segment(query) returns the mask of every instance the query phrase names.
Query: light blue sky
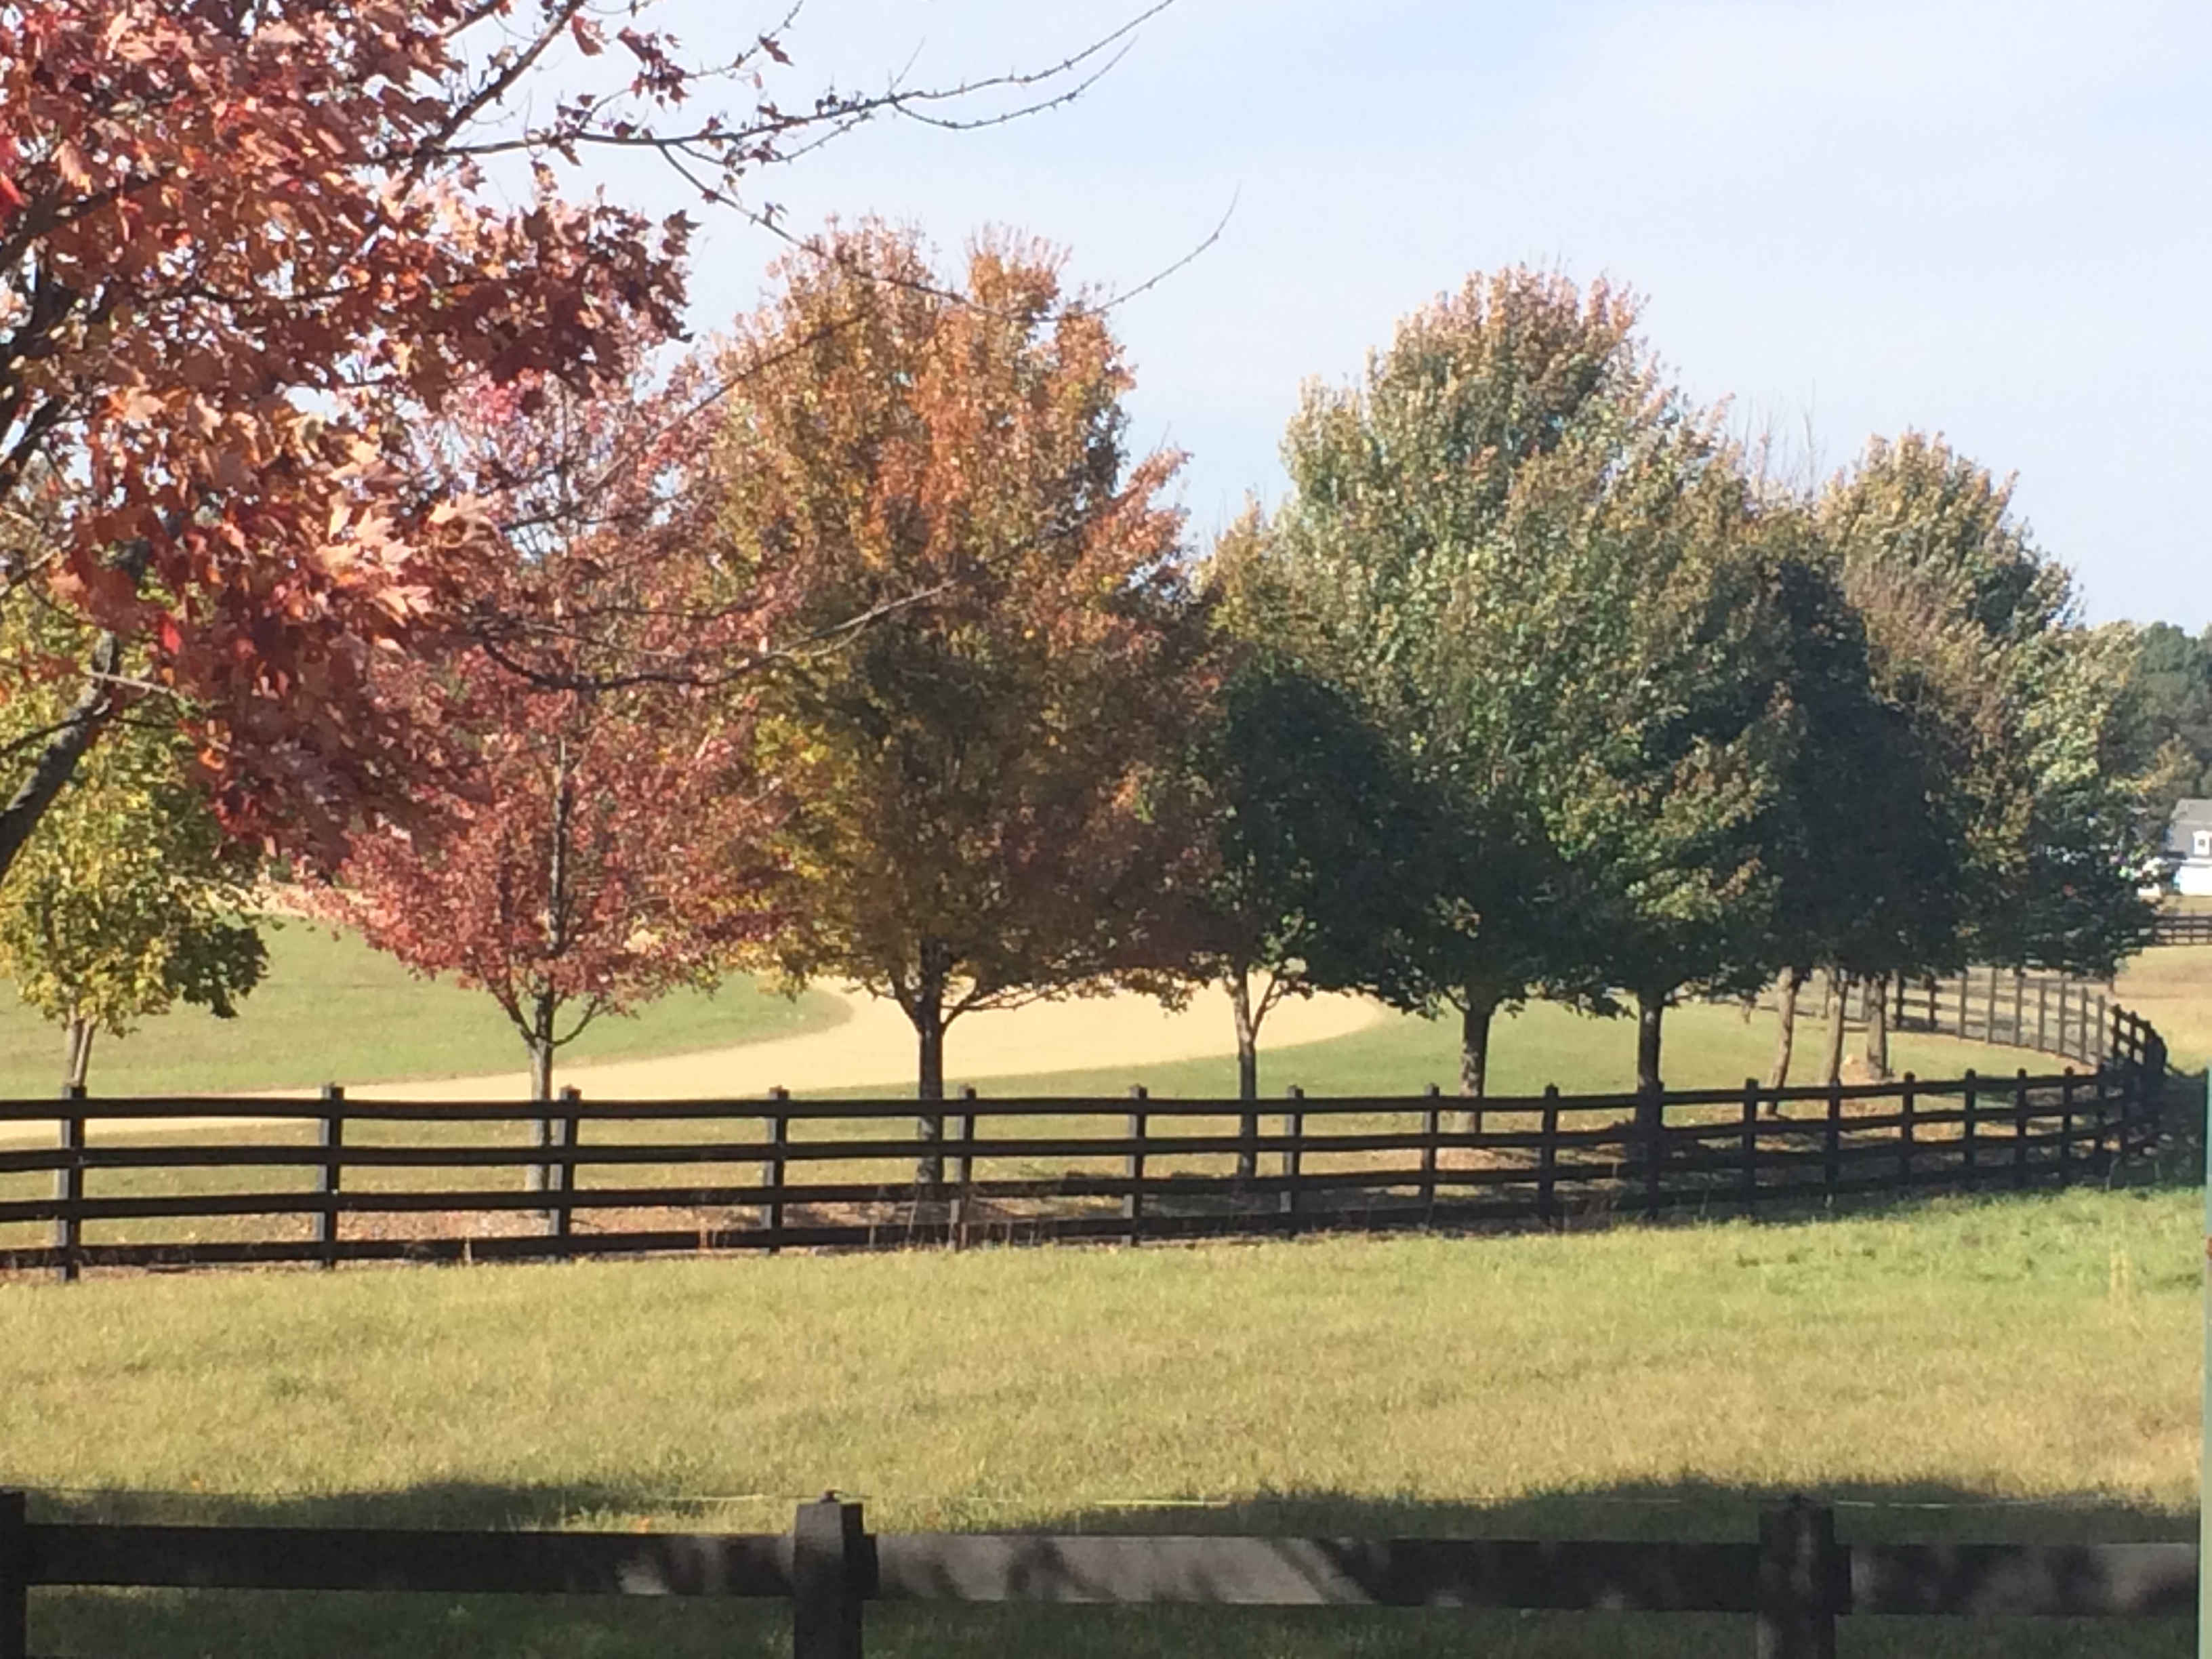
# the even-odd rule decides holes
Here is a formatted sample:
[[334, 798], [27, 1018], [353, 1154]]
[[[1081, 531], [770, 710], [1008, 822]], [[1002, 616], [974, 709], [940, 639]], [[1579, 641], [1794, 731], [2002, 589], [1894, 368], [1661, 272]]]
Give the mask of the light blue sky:
[[[1347, 378], [1400, 315], [1474, 271], [1522, 261], [1624, 281], [1647, 297], [1646, 333], [1694, 395], [1734, 398], [1741, 425], [1775, 432], [1802, 465], [1832, 471], [1875, 432], [1938, 429], [1995, 471], [2020, 474], [2018, 504], [2044, 547], [2076, 570], [2087, 617], [2212, 622], [2212, 543], [2202, 514], [2212, 423], [2212, 7], [2201, 0], [1177, 0], [1106, 80], [1073, 106], [1000, 130], [951, 136], [894, 121], [854, 135], [761, 183], [800, 228], [870, 211], [921, 224], [950, 260], [981, 226], [1014, 226], [1066, 246], [1075, 277], [1110, 289], [1143, 280], [1189, 249], [1236, 204], [1218, 246], [1117, 314], [1137, 374], [1133, 437], [1190, 451], [1183, 495], [1198, 538], [1228, 520], [1249, 489], [1280, 494], [1277, 441], [1305, 377]], [[788, 88], [875, 83], [902, 63], [924, 83], [1045, 60], [1137, 9], [1112, 0], [812, 0], [784, 43], [796, 61]], [[695, 277], [695, 323], [710, 330], [759, 299], [770, 240], [726, 219], [709, 222]], [[655, 16], [699, 46], [757, 14], [724, 0], [672, 0]]]

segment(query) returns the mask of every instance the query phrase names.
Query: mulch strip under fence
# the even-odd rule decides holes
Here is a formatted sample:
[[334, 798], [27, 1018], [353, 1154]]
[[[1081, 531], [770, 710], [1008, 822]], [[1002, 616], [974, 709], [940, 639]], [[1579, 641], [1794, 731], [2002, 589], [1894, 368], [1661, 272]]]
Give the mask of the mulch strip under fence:
[[0, 1492], [0, 1659], [29, 1659], [29, 1589], [78, 1587], [758, 1598], [790, 1601], [794, 1659], [862, 1659], [868, 1601], [1543, 1609], [1747, 1613], [1759, 1659], [1834, 1659], [1838, 1620], [1863, 1614], [2185, 1617], [2196, 1608], [2197, 1553], [2194, 1543], [1847, 1545], [1837, 1541], [1833, 1510], [1795, 1501], [1761, 1513], [1757, 1543], [1055, 1534], [867, 1534], [860, 1505], [834, 1499], [799, 1505], [789, 1534], [665, 1534], [154, 1526], [99, 1522], [30, 1523], [21, 1492]]
[[[2101, 1182], [2156, 1140], [2163, 1057], [2151, 1033], [2152, 1065], [2120, 1054], [2095, 1073], [1790, 1088], [1504, 1099], [1293, 1097], [1265, 1108], [1234, 1100], [1075, 1099], [666, 1102], [404, 1103], [192, 1097], [0, 1103], [0, 1125], [59, 1121], [58, 1146], [0, 1145], [0, 1272], [251, 1263], [556, 1258], [678, 1251], [872, 1248], [1079, 1240], [1125, 1242], [1504, 1224], [1573, 1225], [1622, 1215], [1750, 1214], [1869, 1195]], [[213, 1114], [261, 1120], [219, 1135], [115, 1137]]]

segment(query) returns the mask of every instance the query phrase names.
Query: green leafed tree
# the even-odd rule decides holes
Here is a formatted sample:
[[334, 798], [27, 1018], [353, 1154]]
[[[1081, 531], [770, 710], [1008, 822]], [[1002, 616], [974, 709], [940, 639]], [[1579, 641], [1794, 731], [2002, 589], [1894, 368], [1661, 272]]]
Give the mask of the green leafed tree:
[[1540, 990], [1609, 1011], [1615, 990], [1633, 992], [1644, 1009], [1641, 1072], [1656, 1085], [1660, 1009], [1685, 987], [1739, 978], [1760, 897], [1753, 830], [1772, 792], [1771, 688], [1755, 681], [1772, 617], [1765, 559], [1740, 456], [1666, 381], [1636, 333], [1634, 303], [1601, 283], [1583, 292], [1559, 276], [1510, 270], [1478, 280], [1407, 319], [1353, 389], [1311, 389], [1284, 444], [1295, 491], [1274, 523], [1273, 565], [1291, 623], [1282, 631], [1321, 672], [1345, 686], [1436, 799], [1443, 826], [1422, 933], [1411, 950], [1398, 994], [1462, 1015], [1462, 1091], [1483, 1093], [1492, 1017]]
[[[0, 971], [13, 980], [22, 999], [65, 1030], [64, 1083], [84, 1085], [95, 1034], [125, 1036], [144, 1018], [165, 1012], [181, 1000], [226, 1018], [263, 976], [267, 956], [251, 912], [256, 851], [226, 837], [210, 805], [207, 787], [190, 745], [170, 721], [157, 726], [124, 723], [88, 757], [41, 820], [0, 885]], [[7, 738], [34, 741], [44, 722], [60, 717], [62, 699], [48, 686], [31, 683], [5, 702]], [[21, 629], [33, 619], [18, 615], [10, 624]]]
[[1936, 439], [1912, 434], [1876, 443], [1825, 491], [1819, 507], [1823, 533], [1838, 551], [1847, 594], [1864, 619], [1875, 686], [1905, 714], [1934, 763], [1963, 861], [1957, 958], [2106, 975], [2146, 939], [2151, 908], [2138, 890], [2154, 878], [2156, 830], [2143, 809], [2142, 780], [2130, 757], [2127, 683], [2136, 646], [2130, 630], [2080, 626], [2069, 573], [2039, 550], [2010, 511], [2011, 488]]
[[775, 839], [799, 884], [770, 959], [789, 978], [846, 977], [896, 1001], [916, 1031], [920, 1096], [942, 1097], [946, 1028], [963, 1013], [1144, 981], [1175, 959], [1163, 933], [1188, 845], [1166, 799], [1208, 649], [1180, 556], [1181, 516], [1159, 502], [1175, 458], [1127, 459], [1121, 398], [1129, 377], [1102, 314], [1062, 294], [1054, 258], [1033, 248], [988, 244], [974, 252], [955, 293], [909, 236], [869, 226], [836, 237], [830, 258], [788, 262], [778, 300], [741, 326], [736, 349], [748, 365], [724, 431], [729, 542], [769, 569], [805, 568], [799, 635], [869, 617], [867, 626], [795, 652], [763, 691], [762, 753], [794, 804]]
[[1578, 572], [1515, 513], [1516, 488], [1528, 469], [1591, 429], [1632, 427], [1654, 414], [1661, 394], [1655, 368], [1634, 337], [1634, 304], [1601, 283], [1584, 293], [1559, 277], [1516, 269], [1479, 278], [1405, 320], [1355, 386], [1310, 386], [1283, 443], [1293, 490], [1273, 523], [1266, 556], [1283, 641], [1319, 676], [1342, 687], [1434, 805], [1438, 836], [1420, 871], [1422, 921], [1378, 993], [1401, 1006], [1460, 1012], [1462, 1092], [1484, 1093], [1492, 1021], [1540, 988], [1583, 983], [1585, 962], [1543, 805], [1559, 760], [1561, 707], [1588, 690], [1594, 617], [1577, 591]]
[[[1840, 571], [1802, 503], [1770, 503], [1767, 521], [1781, 556], [1774, 569], [1784, 656], [1776, 673], [1787, 738], [1778, 787], [1760, 838], [1762, 860], [1773, 885], [1767, 938], [1778, 975], [1778, 1041], [1770, 1085], [1789, 1082], [1800, 990], [1815, 967], [1827, 970], [1832, 986], [1856, 980], [1887, 984], [1893, 976], [1956, 966], [1962, 899], [1959, 837], [1942, 810], [1942, 779], [1921, 730], [1874, 684], [1864, 622], [1844, 595]], [[1843, 1024], [1838, 1009], [1832, 1021], [1825, 1073], [1832, 1082], [1841, 1071]]]
[[2168, 623], [2152, 623], [2136, 630], [2126, 723], [2135, 765], [2145, 776], [2145, 808], [2155, 825], [2167, 823], [2179, 799], [2212, 796], [2212, 629], [2194, 637]]
[[1516, 489], [1515, 533], [1571, 575], [1580, 609], [1581, 646], [1549, 722], [1548, 763], [1539, 799], [1579, 910], [1589, 975], [1633, 1000], [1638, 1026], [1638, 1087], [1649, 1095], [1661, 1089], [1663, 1012], [1688, 990], [1739, 993], [1760, 978], [1768, 956], [1775, 884], [1763, 850], [1792, 742], [1779, 672], [1787, 625], [1778, 602], [1780, 567], [1741, 454], [1719, 434], [1717, 419], [1669, 398], [1641, 423], [1599, 428], [1526, 471]]

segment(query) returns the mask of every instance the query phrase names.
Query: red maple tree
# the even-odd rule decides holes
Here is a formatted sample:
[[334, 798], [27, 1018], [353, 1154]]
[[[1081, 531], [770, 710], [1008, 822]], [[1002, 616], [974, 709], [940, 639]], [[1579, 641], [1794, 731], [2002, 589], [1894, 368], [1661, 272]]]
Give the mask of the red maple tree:
[[[505, 558], [452, 503], [408, 491], [396, 441], [471, 378], [556, 374], [571, 385], [621, 372], [634, 319], [665, 333], [678, 325], [687, 221], [653, 222], [607, 202], [562, 200], [551, 170], [594, 149], [658, 151], [714, 201], [735, 201], [739, 181], [877, 111], [956, 100], [993, 85], [777, 99], [782, 47], [763, 35], [719, 63], [687, 64], [666, 37], [635, 24], [607, 35], [584, 0], [41, 0], [0, 8], [0, 512], [29, 511], [44, 540], [0, 571], [0, 599], [43, 589], [96, 627], [89, 662], [45, 665], [84, 688], [62, 720], [21, 741], [0, 783], [0, 872], [118, 708], [154, 696], [198, 736], [229, 824], [307, 850], [333, 850], [351, 818], [400, 803], [433, 736], [367, 694], [380, 650], [480, 609], [483, 570]], [[537, 188], [520, 208], [487, 191], [482, 165], [500, 155], [529, 158]], [[733, 117], [690, 115], [702, 86], [756, 88], [752, 107]], [[1081, 55], [1046, 70], [1030, 106], [1054, 100], [1054, 76], [1080, 77]], [[534, 89], [556, 60], [580, 87], [548, 99]], [[151, 670], [133, 681], [118, 668], [132, 646], [151, 653]]]
[[758, 939], [773, 925], [775, 870], [763, 845], [778, 810], [774, 792], [754, 773], [746, 703], [699, 682], [690, 664], [746, 659], [782, 628], [792, 591], [732, 570], [714, 534], [715, 490], [699, 476], [711, 456], [696, 377], [682, 371], [658, 389], [638, 376], [582, 394], [531, 376], [511, 386], [480, 386], [414, 453], [425, 489], [465, 501], [513, 556], [483, 597], [488, 612], [532, 620], [484, 638], [458, 638], [450, 653], [398, 659], [378, 674], [377, 693], [417, 725], [443, 733], [448, 761], [418, 781], [416, 823], [356, 830], [323, 908], [424, 974], [448, 973], [492, 994], [526, 1042], [537, 1097], [550, 1097], [555, 1053], [602, 1014], [624, 1012], [680, 985], [712, 980], [734, 948]]

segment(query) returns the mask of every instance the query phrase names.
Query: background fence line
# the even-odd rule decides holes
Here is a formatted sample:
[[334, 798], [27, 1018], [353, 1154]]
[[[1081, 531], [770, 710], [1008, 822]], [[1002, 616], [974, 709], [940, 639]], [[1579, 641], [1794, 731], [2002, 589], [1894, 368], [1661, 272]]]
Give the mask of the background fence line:
[[[1953, 1036], [1964, 1040], [2023, 1048], [2095, 1067], [2117, 1056], [2145, 1064], [2154, 1032], [2147, 1022], [2114, 1002], [2112, 986], [2046, 972], [1977, 966], [1960, 974], [1894, 981], [1888, 988], [1884, 1001], [1889, 1031]], [[1844, 998], [1846, 1025], [1863, 1028], [1872, 988], [1864, 979], [1846, 981]], [[1822, 1021], [1824, 1009], [1801, 999], [1797, 1017], [1801, 1026]], [[1833, 994], [1820, 979], [1822, 988], [1815, 1002], [1824, 1005]], [[1772, 1006], [1771, 993], [1761, 994], [1761, 1006]]]
[[[557, 1102], [555, 1117], [528, 1103], [252, 1103], [278, 1122], [216, 1142], [89, 1136], [92, 1115], [125, 1128], [209, 1111], [206, 1099], [69, 1101], [57, 1146], [0, 1147], [0, 1268], [15, 1271], [182, 1264], [539, 1258], [675, 1251], [1165, 1239], [1531, 1223], [1561, 1226], [1684, 1210], [1726, 1215], [1927, 1189], [2023, 1188], [2106, 1179], [2157, 1138], [2156, 1073], [2118, 1060], [2096, 1073], [1770, 1090], [1748, 1080], [1742, 1090], [1488, 1100], [1479, 1127], [1450, 1127], [1442, 1097], [1291, 1100], [1257, 1115], [1244, 1101], [1101, 1101], [1050, 1098], [943, 1102], [944, 1138], [917, 1133], [915, 1101]], [[0, 1122], [54, 1119], [54, 1103], [4, 1102]], [[943, 1179], [919, 1179], [917, 1167], [941, 1156]]]
[[1758, 1659], [1834, 1659], [1838, 1620], [1861, 1615], [2185, 1617], [2197, 1605], [2196, 1544], [1840, 1544], [1832, 1509], [1795, 1500], [1760, 1513], [1756, 1542], [1649, 1542], [1077, 1534], [868, 1534], [861, 1505], [835, 1498], [799, 1505], [788, 1534], [680, 1534], [217, 1527], [29, 1522], [25, 1493], [0, 1491], [0, 1659], [29, 1659], [29, 1590], [50, 1586], [750, 1598], [789, 1601], [794, 1659], [864, 1659], [866, 1605], [878, 1600], [987, 1603], [1489, 1608], [1748, 1613]]
[[[53, 1146], [0, 1142], [0, 1270], [78, 1276], [86, 1267], [557, 1258], [666, 1252], [1096, 1241], [1127, 1243], [1316, 1231], [1593, 1224], [1619, 1215], [1747, 1214], [1932, 1189], [2022, 1188], [2105, 1180], [2157, 1139], [2166, 1048], [2155, 1030], [2096, 988], [2051, 976], [1978, 972], [1892, 990], [1893, 1026], [2041, 1044], [2095, 1064], [2092, 1072], [1843, 1084], [1567, 1097], [1319, 1098], [1293, 1089], [1285, 1101], [1046, 1098], [915, 1100], [586, 1101], [573, 1088], [551, 1103], [366, 1103], [328, 1085], [317, 1099], [170, 1097], [0, 1101], [0, 1123], [56, 1123]], [[128, 1132], [209, 1116], [245, 1119], [250, 1127], [131, 1139]]]
[[2212, 944], [2212, 914], [2194, 913], [2191, 914], [2160, 914], [2154, 921], [2154, 943], [2162, 945]]

